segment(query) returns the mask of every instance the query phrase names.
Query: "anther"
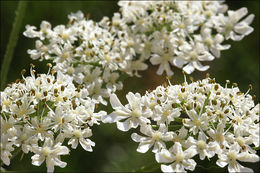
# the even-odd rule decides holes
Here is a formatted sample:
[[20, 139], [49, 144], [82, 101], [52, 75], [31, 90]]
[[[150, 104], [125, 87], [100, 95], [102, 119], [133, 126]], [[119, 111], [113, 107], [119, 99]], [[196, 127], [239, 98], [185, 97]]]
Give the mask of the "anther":
[[21, 75], [24, 75], [26, 71], [27, 70], [23, 69], [22, 68]]

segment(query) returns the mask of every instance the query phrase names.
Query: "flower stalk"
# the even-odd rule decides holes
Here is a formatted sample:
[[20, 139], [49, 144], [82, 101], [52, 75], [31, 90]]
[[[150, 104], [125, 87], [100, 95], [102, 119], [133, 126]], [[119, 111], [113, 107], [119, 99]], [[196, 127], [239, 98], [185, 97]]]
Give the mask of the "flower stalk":
[[22, 23], [25, 12], [26, 11], [27, 1], [19, 1], [17, 9], [15, 14], [15, 19], [13, 24], [11, 33], [9, 39], [8, 43], [4, 57], [1, 69], [1, 90], [3, 90], [5, 88], [7, 76], [10, 64], [11, 63], [14, 51], [16, 45], [18, 40], [18, 36]]

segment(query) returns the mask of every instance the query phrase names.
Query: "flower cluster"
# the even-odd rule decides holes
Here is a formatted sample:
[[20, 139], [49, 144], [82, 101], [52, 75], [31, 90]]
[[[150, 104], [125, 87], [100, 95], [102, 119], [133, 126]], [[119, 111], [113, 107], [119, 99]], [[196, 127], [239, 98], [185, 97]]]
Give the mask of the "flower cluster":
[[[229, 10], [226, 4], [221, 1], [119, 1], [120, 10], [111, 19], [104, 17], [98, 22], [91, 20], [79, 11], [68, 15], [69, 22], [65, 25], [58, 25], [53, 28], [49, 22], [42, 21], [39, 30], [34, 26], [27, 25], [23, 34], [27, 37], [36, 39], [34, 48], [27, 51], [32, 59], [51, 62], [53, 66], [49, 63], [50, 68], [48, 73], [35, 75], [34, 65], [30, 68], [31, 76], [25, 77], [22, 71], [22, 78], [11, 84], [1, 93], [1, 161], [6, 165], [10, 165], [10, 159], [15, 155], [14, 150], [26, 153], [32, 152], [32, 165], [40, 166], [46, 159], [47, 171], [54, 172], [54, 166], [65, 167], [67, 163], [61, 161], [61, 155], [67, 155], [70, 151], [66, 143], [74, 149], [80, 144], [84, 150], [91, 152], [95, 143], [88, 138], [92, 136], [91, 127], [101, 121], [105, 123], [116, 123], [119, 130], [127, 131], [132, 128], [140, 130], [140, 133], [133, 133], [130, 138], [139, 143], [137, 152], [146, 153], [151, 147], [157, 162], [161, 163], [161, 171], [166, 172], [184, 172], [188, 170], [194, 171], [198, 160], [217, 158], [216, 165], [223, 167], [228, 166], [228, 172], [248, 172], [252, 170], [241, 165], [240, 162], [258, 162], [260, 157], [256, 154], [255, 147], [259, 147], [259, 104], [255, 105], [252, 96], [248, 93], [251, 88], [244, 95], [235, 84], [228, 88], [228, 82], [224, 88], [208, 76], [204, 79], [189, 84], [186, 80], [180, 85], [168, 85], [158, 86], [155, 90], [147, 92], [144, 96], [130, 92], [126, 95], [129, 104], [123, 106], [114, 93], [123, 88], [122, 79], [126, 76], [140, 76], [137, 72], [148, 68], [147, 61], [154, 65], [160, 65], [156, 73], [160, 75], [166, 72], [167, 76], [173, 76], [171, 66], [175, 66], [190, 74], [196, 69], [200, 71], [206, 71], [210, 67], [200, 62], [210, 61], [220, 57], [221, 51], [229, 49], [230, 45], [224, 44], [225, 40], [239, 41], [255, 30], [250, 25], [254, 18], [253, 14], [247, 16], [247, 8], [242, 8], [235, 11]], [[111, 114], [97, 110], [97, 104], [105, 104], [108, 97], [114, 110]]]
[[39, 31], [36, 31], [36, 27], [34, 26], [27, 25], [24, 34], [26, 37], [33, 38], [38, 38], [35, 43], [36, 49], [30, 50], [29, 48], [28, 52], [32, 59], [51, 60], [55, 64], [53, 68], [56, 70], [68, 75], [72, 76], [75, 82], [82, 85], [87, 88], [90, 96], [94, 99], [103, 104], [106, 104], [105, 98], [109, 96], [109, 94], [121, 89], [122, 89], [122, 83], [118, 78], [125, 72], [131, 74], [130, 66], [136, 66], [130, 64], [134, 63], [130, 59], [123, 55], [122, 46], [123, 43], [119, 43], [108, 30], [100, 27], [99, 24], [91, 20], [86, 19], [81, 11], [76, 12], [78, 13], [72, 13], [68, 15], [69, 21], [67, 25], [58, 25], [52, 29], [50, 23], [46, 21], [42, 21]]
[[171, 69], [171, 65], [181, 68], [188, 74], [192, 73], [196, 69], [202, 71], [208, 70], [209, 66], [201, 64], [201, 61], [211, 61], [216, 57], [220, 57], [221, 51], [230, 48], [230, 45], [223, 45], [223, 41], [230, 39], [235, 41], [239, 41], [245, 36], [251, 33], [253, 29], [250, 25], [254, 17], [253, 13], [245, 18], [248, 12], [246, 8], [242, 8], [236, 11], [228, 10], [227, 4], [223, 4], [223, 1], [119, 1], [120, 13], [115, 13], [111, 21], [105, 16], [100, 24], [106, 27], [120, 39], [130, 47], [124, 51], [130, 52], [126, 55], [132, 57], [131, 49], [134, 49], [136, 54], [135, 59], [139, 59], [138, 65], [145, 67], [143, 62], [148, 59], [154, 65], [159, 65], [157, 74], [161, 75], [165, 71], [168, 76], [174, 75]]
[[122, 83], [118, 78], [123, 74], [139, 76], [138, 71], [148, 69], [146, 62], [148, 58], [153, 65], [159, 65], [157, 72], [160, 76], [165, 71], [168, 76], [174, 75], [170, 65], [181, 68], [188, 74], [192, 73], [195, 69], [202, 71], [208, 70], [209, 66], [202, 65], [200, 61], [212, 61], [216, 57], [220, 57], [221, 51], [230, 48], [230, 45], [221, 45], [224, 41], [230, 39], [238, 41], [253, 31], [253, 28], [249, 26], [254, 18], [252, 14], [243, 19], [248, 13], [246, 8], [242, 8], [236, 11], [228, 10], [226, 5], [219, 1], [150, 1], [146, 2], [142, 1], [119, 1], [120, 13], [115, 13], [111, 20], [105, 16], [100, 22], [96, 22], [84, 17], [83, 12], [72, 13], [68, 16], [69, 20], [68, 25], [58, 25], [52, 29], [51, 24], [46, 21], [42, 21], [39, 31], [36, 31], [36, 27], [27, 25], [24, 35], [30, 38], [38, 38], [35, 43], [35, 49], [28, 51], [32, 59], [49, 60], [53, 60], [55, 70], [71, 75], [78, 84], [83, 84], [87, 89], [92, 98], [103, 104], [106, 104], [105, 98], [116, 91], [122, 89]]
[[138, 93], [134, 94], [130, 91], [126, 96], [128, 101], [127, 105], [123, 106], [118, 99], [116, 95], [111, 95], [110, 101], [114, 111], [110, 114], [103, 117], [102, 121], [106, 123], [111, 123], [116, 122], [118, 130], [127, 131], [131, 128], [135, 128], [140, 127], [140, 134], [134, 132], [131, 136], [134, 141], [139, 143], [137, 151], [145, 154], [151, 147], [157, 162], [162, 164], [160, 169], [164, 172], [185, 172], [187, 169], [193, 171], [197, 165], [193, 158], [196, 154], [200, 160], [213, 158], [214, 156], [218, 158], [216, 164], [220, 167], [224, 167], [228, 165], [228, 172], [251, 172], [252, 170], [241, 165], [239, 162], [255, 162], [259, 161], [259, 157], [253, 147], [259, 147], [259, 104], [255, 105], [251, 95], [247, 93], [242, 93], [237, 86], [237, 84], [233, 84], [232, 88], [223, 87], [212, 79], [208, 78], [187, 84], [185, 76], [185, 82], [180, 85], [158, 86], [155, 90], [148, 92], [143, 96]]
[[60, 160], [60, 155], [67, 155], [70, 151], [67, 146], [63, 146], [65, 139], [74, 150], [80, 144], [87, 151], [91, 152], [95, 143], [88, 138], [92, 136], [91, 127], [95, 124], [99, 124], [99, 122], [106, 112], [102, 111], [96, 113], [95, 110], [96, 101], [90, 98], [87, 89], [81, 87], [80, 85], [76, 88], [72, 82], [72, 77], [65, 75], [58, 71], [55, 78], [55, 71], [51, 70], [46, 74], [38, 74], [35, 77], [35, 70], [31, 69], [31, 76], [25, 77], [13, 83], [1, 93], [1, 159], [5, 165], [10, 165], [10, 159], [14, 150], [20, 150], [24, 153], [31, 152], [35, 154], [32, 157], [32, 164], [38, 166], [42, 164], [46, 160], [47, 172], [54, 172], [54, 166], [66, 167], [66, 163]]

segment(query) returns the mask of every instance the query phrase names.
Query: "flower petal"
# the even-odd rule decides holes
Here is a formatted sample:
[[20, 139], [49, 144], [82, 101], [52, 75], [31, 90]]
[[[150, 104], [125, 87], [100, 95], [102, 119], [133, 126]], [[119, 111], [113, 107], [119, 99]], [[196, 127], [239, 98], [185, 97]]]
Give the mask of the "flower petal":
[[117, 128], [122, 131], [127, 131], [131, 128], [130, 124], [130, 120], [128, 119], [123, 122], [119, 122], [118, 120], [117, 124]]
[[141, 153], [145, 153], [152, 147], [153, 143], [146, 141], [148, 142], [141, 142], [138, 147], [137, 150], [137, 151]]

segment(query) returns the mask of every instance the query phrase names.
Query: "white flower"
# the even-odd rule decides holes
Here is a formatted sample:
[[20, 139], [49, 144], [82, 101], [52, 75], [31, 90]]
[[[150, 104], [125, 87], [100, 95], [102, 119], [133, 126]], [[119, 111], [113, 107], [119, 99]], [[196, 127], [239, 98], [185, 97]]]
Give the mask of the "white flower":
[[[96, 144], [87, 138], [93, 135], [89, 127], [99, 123], [103, 116], [107, 114], [105, 111], [96, 112], [95, 107], [96, 101], [90, 98], [87, 89], [80, 86], [76, 88], [72, 82], [73, 78], [58, 71], [56, 77], [54, 70], [50, 68], [48, 74], [41, 74], [35, 75], [35, 70], [31, 67], [31, 76], [25, 77], [9, 86], [1, 93], [1, 108], [3, 108], [1, 111], [1, 159], [6, 165], [10, 165], [10, 158], [15, 147], [25, 153], [33, 152], [36, 153], [32, 158], [33, 164], [38, 166], [46, 159], [48, 172], [53, 172], [55, 164], [63, 168], [67, 164], [60, 161], [60, 155], [69, 153], [69, 149], [61, 144], [67, 139], [72, 146], [72, 148], [76, 148], [78, 143], [87, 151], [92, 151], [92, 147]], [[40, 145], [44, 142], [44, 146]]]
[[33, 147], [33, 152], [36, 154], [31, 157], [32, 159], [32, 164], [36, 166], [40, 166], [46, 159], [47, 172], [54, 172], [54, 166], [58, 166], [63, 168], [68, 164], [60, 160], [60, 155], [65, 155], [69, 154], [69, 150], [67, 147], [63, 146], [61, 146], [61, 143], [54, 144], [52, 139], [48, 138], [47, 137], [42, 147], [38, 147], [38, 146]]
[[240, 165], [238, 161], [247, 162], [258, 162], [259, 160], [259, 156], [255, 154], [250, 154], [247, 152], [240, 152], [240, 148], [238, 144], [237, 143], [233, 145], [228, 150], [220, 154], [219, 153], [219, 158], [216, 163], [217, 165], [221, 167], [226, 167], [224, 166], [228, 165], [228, 171], [231, 172], [253, 172], [253, 170], [249, 168], [243, 167], [245, 166]]
[[[250, 162], [259, 160], [256, 156], [256, 152], [254, 148], [259, 146], [259, 104], [255, 106], [251, 96], [247, 93], [240, 92], [238, 87], [227, 88], [227, 83], [224, 88], [213, 79], [208, 78], [194, 82], [188, 83], [185, 75], [184, 82], [180, 85], [172, 85], [169, 81], [169, 85], [158, 86], [154, 91], [148, 91], [143, 97], [138, 93], [128, 93], [127, 98], [129, 104], [123, 106], [115, 95], [111, 95], [110, 100], [114, 111], [111, 115], [104, 116], [103, 122], [116, 122], [120, 130], [126, 131], [133, 127], [141, 126], [135, 130], [141, 131], [131, 135], [133, 141], [140, 143], [136, 151], [143, 153], [147, 152], [154, 145], [152, 152], [155, 153], [157, 162], [162, 163], [173, 163], [170, 165], [161, 165], [162, 172], [183, 172], [187, 170], [195, 170], [196, 162], [190, 158], [197, 154], [201, 160], [212, 158], [216, 153], [219, 157], [218, 166], [223, 167], [230, 161], [225, 160], [229, 151], [241, 152], [241, 157], [237, 158], [240, 161]], [[132, 115], [136, 107], [139, 112], [140, 117], [145, 118], [145, 121], [133, 126], [130, 122], [135, 120]], [[232, 170], [238, 171], [240, 168], [232, 162], [231, 164]], [[126, 121], [121, 123], [122, 119]], [[237, 148], [233, 149], [236, 144]], [[172, 144], [174, 146], [169, 149]], [[139, 123], [142, 120], [138, 119]]]
[[178, 56], [179, 57], [181, 57], [185, 63], [189, 63], [183, 67], [183, 70], [188, 74], [190, 74], [196, 69], [200, 71], [206, 71], [209, 67], [208, 65], [204, 66], [199, 62], [202, 61], [211, 61], [215, 58], [206, 50], [204, 45], [200, 43], [192, 43], [192, 44], [183, 48], [183, 52], [180, 52]]
[[191, 147], [184, 151], [183, 152], [181, 144], [178, 142], [176, 142], [169, 150], [169, 151], [165, 149], [162, 149], [162, 151], [158, 153], [156, 153], [156, 161], [159, 163], [173, 163], [170, 165], [166, 165], [162, 164], [161, 166], [161, 170], [164, 172], [186, 172], [185, 169], [193, 171], [195, 169], [196, 163], [193, 159], [191, 159], [193, 156], [197, 154], [196, 150], [192, 147]]
[[206, 156], [208, 159], [214, 156], [215, 154], [215, 153], [211, 148], [211, 146], [207, 144], [207, 137], [203, 132], [199, 132], [198, 139], [196, 140], [192, 137], [191, 136], [187, 139], [188, 143], [192, 144], [190, 145], [195, 145], [198, 153], [201, 160], [204, 160]]
[[247, 8], [244, 7], [237, 10], [238, 11], [233, 11], [229, 10], [228, 12], [228, 16], [227, 17], [219, 16], [219, 25], [217, 29], [220, 31], [218, 32], [225, 32], [225, 36], [227, 40], [228, 39], [230, 38], [235, 41], [239, 41], [245, 37], [243, 36], [249, 35], [254, 30], [253, 28], [249, 26], [252, 22], [254, 18], [254, 15], [252, 14], [248, 16], [244, 19], [241, 22], [240, 19], [241, 19], [245, 16], [246, 16], [248, 12]]
[[158, 130], [153, 130], [151, 125], [146, 126], [142, 126], [140, 132], [147, 136], [141, 136], [136, 133], [132, 133], [131, 138], [136, 142], [140, 142], [140, 143], [137, 149], [138, 152], [144, 153], [147, 152], [154, 144], [153, 152], [156, 153], [160, 151], [160, 149], [165, 148], [166, 148], [164, 141], [168, 141], [172, 140], [172, 136], [170, 132], [169, 134], [167, 127], [164, 125], [166, 124], [161, 124]]
[[13, 142], [9, 142], [8, 140], [9, 136], [7, 135], [1, 135], [1, 159], [5, 165], [10, 165], [10, 157], [12, 156], [11, 152], [14, 151]]
[[[149, 112], [146, 112], [142, 111], [142, 104], [139, 102], [140, 94], [138, 94], [134, 95], [134, 94], [130, 92], [126, 97], [129, 103], [129, 104], [124, 107], [120, 102], [115, 94], [110, 95], [110, 102], [112, 106], [116, 111], [115, 111], [110, 114], [103, 117], [102, 121], [105, 123], [111, 123], [116, 122], [117, 124], [117, 128], [122, 131], [127, 131], [131, 128], [137, 128], [137, 126], [145, 123], [149, 123], [151, 121], [146, 118], [149, 114]], [[125, 120], [123, 122], [119, 121], [121, 120]]]
[[[75, 149], [77, 148], [78, 144], [79, 143], [80, 143], [83, 149], [87, 151], [91, 152], [93, 151], [92, 146], [95, 146], [95, 143], [89, 139], [85, 139], [87, 138], [91, 136], [92, 136], [92, 132], [90, 128], [87, 128], [83, 130], [76, 128], [72, 129], [69, 130], [71, 130], [70, 134], [68, 134], [69, 135], [71, 136], [69, 141], [68, 142], [69, 145], [72, 145], [72, 148]], [[65, 135], [67, 135], [67, 134], [69, 132], [65, 132]]]
[[160, 56], [155, 54], [153, 55], [152, 56], [150, 60], [153, 65], [160, 65], [158, 71], [157, 69], [157, 74], [160, 75], [162, 75], [165, 70], [167, 75], [168, 76], [172, 76], [173, 74], [172, 69], [171, 71], [170, 64], [168, 64], [173, 62], [173, 55], [168, 54], [170, 53], [165, 53], [164, 51], [163, 55]]

